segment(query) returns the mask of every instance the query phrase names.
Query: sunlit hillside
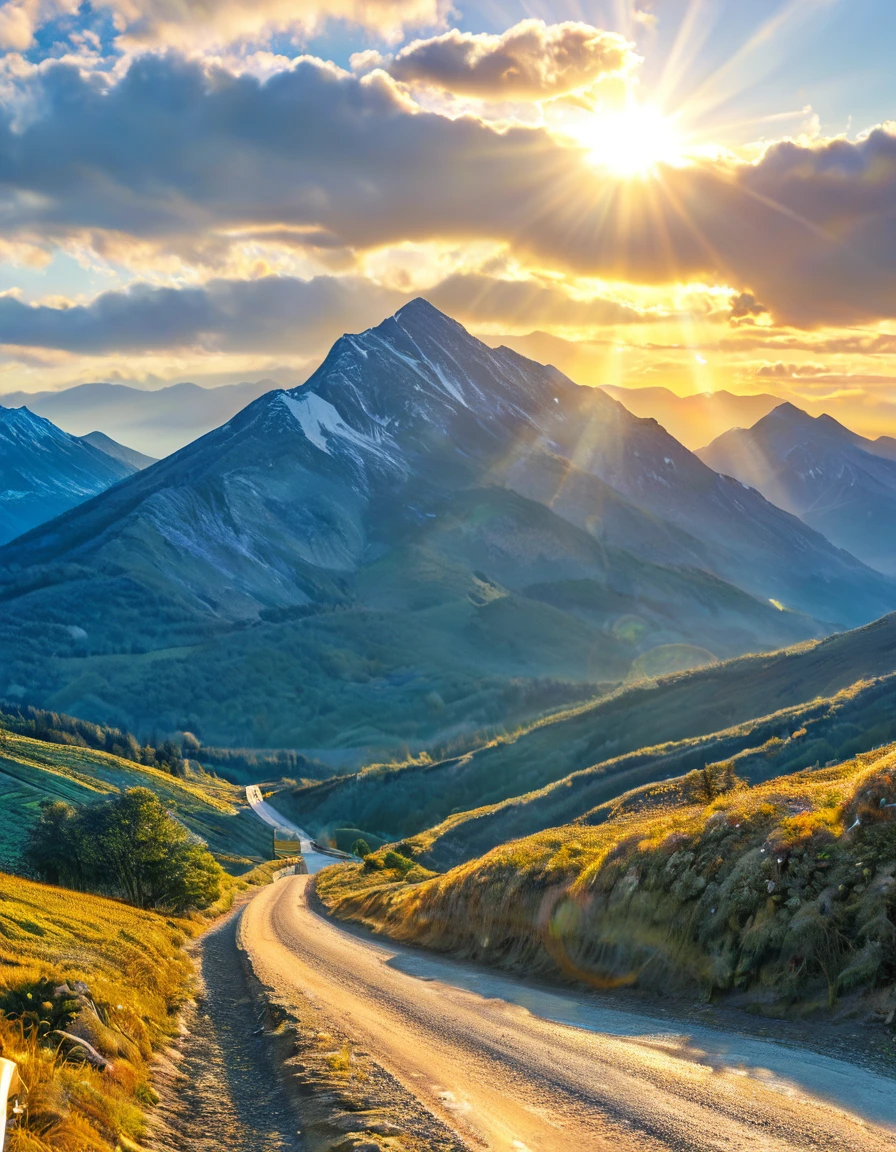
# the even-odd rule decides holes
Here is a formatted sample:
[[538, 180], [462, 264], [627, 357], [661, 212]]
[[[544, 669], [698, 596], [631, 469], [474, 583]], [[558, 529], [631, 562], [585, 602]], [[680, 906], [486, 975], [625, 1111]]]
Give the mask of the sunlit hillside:
[[[149, 1063], [153, 1048], [177, 1031], [176, 1012], [189, 993], [192, 968], [181, 947], [194, 931], [192, 925], [105, 899], [41, 885], [0, 873], [0, 1054], [18, 1063], [28, 1107], [26, 1128], [10, 1135], [10, 1152], [101, 1152], [132, 1148], [144, 1132], [143, 1108], [153, 1100]], [[25, 1019], [39, 1021], [42, 1035], [59, 1028], [85, 1039], [114, 1070], [103, 1071], [91, 1063], [68, 1058], [57, 1043], [38, 1045], [32, 1030], [26, 1036], [17, 1020], [24, 1014]]]
[[318, 890], [336, 915], [363, 920], [394, 937], [526, 972], [569, 977], [603, 987], [630, 984], [659, 991], [688, 990], [711, 996], [726, 993], [775, 1011], [798, 1004], [801, 1011], [832, 1004], [855, 991], [871, 994], [893, 980], [896, 825], [896, 744], [831, 767], [780, 777], [749, 789], [740, 784], [730, 763], [667, 785], [648, 804], [626, 807], [597, 827], [574, 823], [502, 845], [481, 858], [429, 880], [419, 866], [405, 872], [400, 857], [379, 854], [368, 864], [328, 870], [318, 879]]

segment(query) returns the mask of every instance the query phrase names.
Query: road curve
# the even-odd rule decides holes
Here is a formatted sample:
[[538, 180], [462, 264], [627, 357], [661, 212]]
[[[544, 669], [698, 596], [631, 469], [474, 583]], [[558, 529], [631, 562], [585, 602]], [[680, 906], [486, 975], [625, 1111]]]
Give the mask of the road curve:
[[278, 829], [298, 836], [300, 841], [300, 852], [311, 875], [334, 863], [333, 857], [316, 851], [309, 834], [303, 829], [280, 813], [264, 799], [260, 787], [256, 785], [248, 785], [246, 789], [246, 798], [255, 815], [273, 829]]
[[309, 877], [293, 877], [264, 889], [244, 910], [240, 937], [260, 978], [284, 997], [312, 996], [344, 1031], [355, 1038], [429, 1108], [458, 1132], [471, 1148], [519, 1152], [666, 1152], [894, 1152], [896, 1146], [896, 1085], [892, 1080], [835, 1059], [687, 1024], [672, 1035], [669, 1023], [605, 1008], [591, 992], [554, 992], [484, 970], [384, 942], [331, 921], [309, 906]]

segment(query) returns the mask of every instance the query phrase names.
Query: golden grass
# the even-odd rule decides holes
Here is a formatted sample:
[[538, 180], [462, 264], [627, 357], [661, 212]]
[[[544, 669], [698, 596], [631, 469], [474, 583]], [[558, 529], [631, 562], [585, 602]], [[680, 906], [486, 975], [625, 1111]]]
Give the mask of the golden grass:
[[112, 1063], [112, 1069], [100, 1073], [48, 1041], [40, 1042], [16, 1021], [0, 1016], [0, 1053], [17, 1061], [27, 1092], [27, 1126], [11, 1136], [11, 1152], [80, 1152], [86, 1150], [106, 1152], [139, 1139], [143, 1131], [141, 1103], [149, 1101], [148, 1062], [153, 1049], [174, 1031], [178, 1009], [188, 993], [193, 968], [181, 946], [198, 931], [198, 924], [165, 917], [110, 900], [59, 889], [0, 873], [0, 994], [29, 987], [42, 978], [70, 985], [83, 980], [102, 1017], [92, 1019], [91, 1041]]
[[531, 972], [558, 973], [602, 985], [627, 982], [658, 989], [696, 987], [707, 993], [740, 989], [790, 1002], [830, 1001], [853, 988], [868, 988], [890, 976], [896, 940], [896, 806], [896, 756], [896, 745], [826, 769], [805, 771], [720, 795], [709, 804], [694, 802], [681, 787], [676, 801], [660, 790], [653, 803], [619, 811], [597, 827], [575, 823], [504, 844], [480, 858], [420, 884], [403, 883], [396, 872], [371, 872], [356, 864], [324, 871], [318, 878], [318, 893], [337, 916], [359, 919], [394, 937]]

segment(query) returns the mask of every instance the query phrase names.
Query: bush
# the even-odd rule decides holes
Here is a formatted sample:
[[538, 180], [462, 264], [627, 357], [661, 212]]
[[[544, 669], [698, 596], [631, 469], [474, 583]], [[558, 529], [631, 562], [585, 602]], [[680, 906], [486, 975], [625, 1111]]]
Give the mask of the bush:
[[384, 866], [388, 869], [393, 869], [398, 871], [403, 875], [407, 873], [413, 867], [415, 862], [395, 850], [390, 850], [385, 853], [383, 860]]
[[220, 898], [222, 870], [206, 847], [166, 811], [157, 796], [148, 789], [137, 787], [101, 804], [74, 807], [59, 801], [43, 803], [40, 819], [33, 829], [25, 853], [26, 862], [40, 878], [52, 883], [124, 898], [140, 908], [165, 908], [176, 912], [206, 908]]

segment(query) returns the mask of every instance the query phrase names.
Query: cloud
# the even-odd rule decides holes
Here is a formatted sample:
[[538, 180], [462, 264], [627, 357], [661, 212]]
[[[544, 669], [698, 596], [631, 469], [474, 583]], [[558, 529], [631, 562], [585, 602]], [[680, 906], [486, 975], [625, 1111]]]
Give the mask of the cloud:
[[[320, 276], [307, 280], [286, 276], [269, 276], [252, 280], [215, 279], [202, 286], [173, 288], [138, 283], [124, 290], [104, 292], [88, 304], [30, 304], [13, 295], [0, 295], [0, 346], [52, 350], [89, 355], [199, 349], [216, 352], [309, 355], [321, 351], [340, 335], [376, 324], [407, 302], [408, 294], [357, 276]], [[491, 278], [481, 273], [451, 275], [425, 294], [431, 302], [467, 324], [498, 324], [506, 329], [636, 323], [648, 317], [634, 309], [610, 300], [573, 301], [561, 287]]]
[[[121, 47], [171, 47], [204, 50], [237, 42], [263, 42], [280, 33], [313, 35], [335, 20], [358, 25], [390, 40], [399, 36], [403, 30], [435, 27], [441, 24], [450, 5], [447, 0], [93, 0], [92, 10], [108, 12], [117, 28]], [[63, 12], [78, 12], [81, 0], [8, 0], [0, 9], [0, 46], [17, 50], [30, 47], [37, 29]]]
[[714, 160], [663, 170], [657, 180], [623, 182], [593, 165], [584, 150], [557, 141], [544, 128], [499, 129], [471, 116], [454, 119], [419, 109], [383, 71], [360, 78], [308, 57], [264, 80], [168, 55], [146, 55], [105, 86], [65, 64], [49, 65], [33, 80], [40, 115], [15, 131], [10, 108], [0, 118], [0, 206], [7, 241], [90, 242], [101, 248], [103, 237], [130, 237], [188, 252], [205, 240], [226, 244], [233, 234], [281, 228], [309, 247], [363, 250], [409, 241], [498, 241], [531, 267], [643, 284], [688, 282], [750, 285], [751, 307], [765, 307], [776, 322], [806, 327], [860, 323], [896, 316], [896, 134], [882, 127], [857, 142], [836, 140], [810, 145], [778, 143], [753, 164]]
[[767, 314], [768, 310], [764, 305], [758, 302], [753, 294], [748, 292], [743, 292], [731, 298], [730, 305], [730, 318], [734, 321], [745, 320], [749, 322], [755, 316]]
[[455, 29], [434, 38], [414, 41], [384, 65], [391, 75], [405, 83], [435, 86], [462, 95], [497, 101], [503, 100], [552, 98], [587, 88], [603, 77], [618, 74], [637, 62], [630, 45], [621, 37], [583, 23], [570, 22], [548, 25], [542, 20], [527, 19], [500, 35], [463, 33]]
[[0, 296], [0, 345], [52, 349], [92, 355], [114, 352], [147, 352], [185, 348], [214, 351], [307, 354], [315, 352], [347, 331], [377, 323], [407, 300], [405, 295], [385, 290], [357, 278], [318, 277], [307, 281], [288, 277], [267, 277], [257, 280], [214, 280], [201, 287], [167, 288], [139, 284], [126, 290], [105, 292], [86, 305], [59, 307], [26, 304], [14, 297]]
[[782, 379], [823, 376], [828, 375], [829, 371], [825, 365], [813, 363], [785, 363], [781, 361], [764, 364], [757, 369], [755, 374], [759, 377]]
[[32, 47], [36, 31], [46, 22], [66, 13], [76, 13], [81, 0], [7, 0], [0, 7], [0, 50], [20, 52]]
[[586, 328], [643, 322], [657, 319], [656, 314], [637, 310], [629, 305], [601, 297], [589, 300], [572, 298], [560, 285], [528, 280], [496, 279], [480, 273], [458, 273], [447, 278], [425, 293], [430, 302], [450, 315], [468, 322], [490, 325], [499, 324], [510, 330], [541, 328]]

